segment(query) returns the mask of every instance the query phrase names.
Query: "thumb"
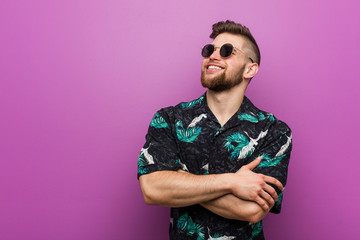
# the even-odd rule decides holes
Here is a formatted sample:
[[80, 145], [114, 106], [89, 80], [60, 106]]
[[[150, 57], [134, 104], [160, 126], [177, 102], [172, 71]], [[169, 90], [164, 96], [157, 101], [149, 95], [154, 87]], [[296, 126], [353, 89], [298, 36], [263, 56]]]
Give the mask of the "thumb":
[[254, 160], [248, 164], [244, 166], [246, 167], [250, 170], [252, 170], [257, 166], [258, 166], [261, 161], [261, 157], [262, 156], [258, 157]]

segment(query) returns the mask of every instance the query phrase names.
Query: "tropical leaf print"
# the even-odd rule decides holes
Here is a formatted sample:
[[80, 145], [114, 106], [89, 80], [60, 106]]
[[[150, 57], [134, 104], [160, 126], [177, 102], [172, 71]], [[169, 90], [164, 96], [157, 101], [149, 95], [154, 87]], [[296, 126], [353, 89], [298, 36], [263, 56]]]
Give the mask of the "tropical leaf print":
[[178, 219], [178, 223], [177, 224], [178, 228], [185, 232], [187, 236], [192, 236], [195, 234], [197, 234], [197, 240], [204, 240], [205, 236], [204, 227], [199, 224], [195, 223], [192, 219], [188, 214], [189, 213], [185, 213]]
[[147, 148], [143, 148], [141, 149], [141, 153], [145, 158], [149, 165], [150, 164], [154, 164], [154, 161], [152, 155], [149, 154], [148, 150], [150, 146]]
[[238, 116], [239, 120], [253, 122], [251, 123], [256, 123], [260, 120], [257, 117], [252, 115], [243, 113], [244, 114], [239, 114]]
[[256, 115], [258, 116], [258, 120], [261, 121], [266, 119], [265, 115], [261, 112], [260, 112]]
[[148, 150], [150, 146], [147, 148], [142, 148], [138, 159], [138, 173], [143, 174], [147, 173], [147, 168], [145, 166], [148, 164], [155, 164], [155, 163], [151, 154], [149, 154]]
[[257, 123], [257, 122], [265, 120], [267, 117], [270, 121], [274, 121], [275, 119], [273, 115], [273, 114], [268, 113], [266, 116], [261, 112], [260, 112], [256, 114], [256, 115], [252, 113], [250, 114], [243, 113], [238, 115], [239, 120], [244, 121], [248, 121], [253, 123]]
[[182, 108], [190, 108], [196, 105], [201, 103], [203, 101], [204, 97], [204, 95], [201, 96], [201, 97], [195, 100], [185, 103], [183, 103], [181, 104]]
[[[248, 145], [247, 145], [243, 148], [241, 150], [239, 154], [239, 160], [249, 156], [254, 152], [255, 148], [256, 147], [253, 147], [257, 145], [259, 140], [267, 135], [268, 130], [264, 131], [266, 132], [261, 131], [256, 139], [254, 139], [250, 137], [250, 141]], [[247, 134], [246, 131], [245, 133]]]
[[184, 171], [190, 172], [189, 171], [186, 165], [179, 160], [181, 159], [177, 159], [175, 163], [176, 165], [180, 165], [181, 169]]
[[147, 168], [145, 167], [146, 163], [145, 158], [144, 160], [143, 155], [140, 155], [138, 159], [138, 163], [137, 165], [138, 169], [138, 173], [142, 175], [147, 173]]
[[208, 240], [231, 240], [237, 238], [234, 236], [229, 236], [223, 235], [216, 233], [212, 236], [211, 237], [210, 230], [208, 227], [208, 232], [209, 236]]
[[267, 155], [269, 154], [263, 154], [261, 157], [262, 159], [260, 163], [257, 167], [269, 167], [276, 166], [285, 156], [285, 154], [277, 157], [272, 158]]
[[184, 142], [188, 142], [190, 143], [195, 141], [200, 133], [201, 133], [201, 128], [199, 127], [192, 127], [185, 129], [183, 126], [183, 125], [182, 121], [178, 120], [177, 120], [175, 124], [177, 136], [179, 140]]
[[254, 145], [255, 145], [251, 140], [250, 143], [246, 146], [241, 149], [239, 155], [238, 160], [243, 159], [249, 156], [253, 153], [255, 149]]
[[169, 126], [163, 117], [158, 114], [160, 113], [156, 113], [151, 122], [150, 121], [150, 126], [156, 128], [167, 128]]
[[283, 155], [284, 153], [288, 148], [292, 140], [292, 133], [289, 137], [285, 135], [287, 138], [287, 142], [283, 145], [281, 147], [279, 151], [276, 155], [277, 156]]
[[194, 118], [190, 124], [189, 123], [188, 128], [191, 128], [196, 126], [196, 124], [200, 122], [203, 118], [207, 118], [207, 115], [206, 114], [203, 114], [199, 115], [200, 116]]
[[275, 203], [275, 206], [279, 206], [281, 204], [283, 196], [283, 192], [282, 191], [279, 195], [278, 193], [278, 199]]
[[209, 170], [209, 164], [205, 164], [201, 169], [202, 169], [206, 172], [202, 173], [205, 175], [209, 174], [208, 168]]
[[234, 159], [238, 158], [239, 154], [243, 147], [247, 146], [249, 143], [249, 139], [248, 141], [247, 137], [242, 134], [238, 133], [236, 133], [227, 137], [225, 141], [224, 145], [227, 150], [227, 151], [231, 152], [231, 158]]
[[253, 240], [253, 238], [260, 234], [263, 228], [262, 221], [260, 221], [254, 224], [252, 224], [252, 235], [250, 239], [248, 240]]
[[253, 139], [249, 136], [250, 142], [247, 138], [247, 137], [242, 134], [238, 133], [233, 134], [227, 137], [224, 144], [225, 148], [230, 152], [231, 152], [231, 157], [234, 159], [238, 158], [238, 160], [251, 156], [255, 149], [255, 147], [258, 143], [259, 140], [267, 135], [268, 130], [264, 131], [266, 132], [261, 131], [257, 138]]
[[[249, 142], [247, 138], [247, 137], [242, 134], [238, 133], [236, 133], [227, 137], [226, 140], [227, 140], [224, 145], [228, 151], [236, 149], [239, 145], [241, 148], [243, 147], [250, 143]], [[233, 143], [237, 143], [236, 145]]]
[[274, 121], [275, 119], [274, 115], [270, 113], [269, 112], [268, 116], [267, 116], [270, 121]]

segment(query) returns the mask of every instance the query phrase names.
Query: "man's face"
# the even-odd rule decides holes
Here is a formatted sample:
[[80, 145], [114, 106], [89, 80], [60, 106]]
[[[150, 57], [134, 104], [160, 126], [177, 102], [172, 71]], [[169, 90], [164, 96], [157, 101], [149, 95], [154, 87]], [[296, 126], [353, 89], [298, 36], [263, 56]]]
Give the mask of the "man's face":
[[230, 56], [226, 58], [222, 58], [219, 51], [221, 46], [226, 43], [230, 43], [231, 44], [238, 49], [242, 49], [245, 44], [245, 40], [241, 36], [228, 33], [222, 33], [215, 38], [212, 43], [215, 47], [215, 50], [210, 57], [203, 59], [202, 64], [201, 82], [203, 86], [211, 90], [218, 92], [230, 89], [235, 86], [241, 83], [246, 63], [249, 62], [248, 59], [242, 52], [235, 50], [233, 52]]

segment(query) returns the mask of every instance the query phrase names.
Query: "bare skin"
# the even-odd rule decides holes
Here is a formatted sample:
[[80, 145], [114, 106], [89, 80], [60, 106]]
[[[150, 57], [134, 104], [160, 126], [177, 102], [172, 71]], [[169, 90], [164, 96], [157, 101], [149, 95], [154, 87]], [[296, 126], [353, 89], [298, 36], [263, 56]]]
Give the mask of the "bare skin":
[[[264, 218], [269, 211], [274, 205], [278, 198], [275, 189], [266, 184], [272, 182], [277, 187], [281, 190], [283, 190], [283, 186], [279, 181], [274, 178], [260, 174], [257, 174], [251, 171], [261, 162], [261, 158], [257, 158], [252, 162], [244, 166], [234, 174], [241, 174], [245, 173], [250, 178], [254, 177], [253, 174], [257, 175], [257, 184], [251, 184], [247, 187], [254, 189], [258, 189], [258, 193], [257, 191], [250, 193], [256, 200], [246, 200], [233, 194], [228, 194], [213, 200], [205, 202], [200, 203], [200, 205], [216, 214], [226, 218], [233, 219], [255, 223], [259, 221]], [[265, 180], [263, 183], [261, 179]], [[259, 187], [264, 189], [259, 189]]]
[[257, 159], [241, 168], [235, 173], [216, 174], [204, 175], [196, 175], [182, 171], [160, 171], [140, 176], [140, 183], [144, 199], [147, 204], [171, 207], [183, 207], [196, 204], [200, 204], [211, 211], [219, 215], [235, 219], [249, 221], [264, 217], [274, 204], [277, 199], [277, 195], [275, 189], [268, 184], [273, 184], [282, 191], [283, 185], [276, 179], [262, 174], [255, 173], [251, 170], [260, 163], [261, 159]]
[[[183, 207], [198, 204], [218, 215], [222, 216], [226, 218], [252, 222], [254, 223], [260, 221], [268, 212], [273, 207], [275, 202], [278, 198], [276, 191], [270, 184], [283, 191], [283, 185], [275, 178], [261, 174], [255, 173], [252, 171], [260, 162], [262, 158], [257, 158], [252, 162], [242, 167], [235, 173], [230, 173], [203, 175], [196, 175], [182, 171], [159, 171], [140, 176], [140, 184], [144, 199], [147, 204], [152, 204], [170, 207]], [[204, 81], [210, 83], [223, 74], [226, 76], [225, 81], [235, 81], [239, 74], [240, 69], [244, 69], [241, 73], [241, 82], [233, 87], [229, 89], [219, 92], [208, 89], [207, 94], [207, 104], [219, 122], [221, 126], [225, 125], [228, 120], [235, 114], [241, 105], [244, 97], [245, 91], [251, 78], [255, 76], [258, 70], [258, 64], [250, 62], [246, 54], [250, 55], [248, 45], [244, 38], [238, 35], [227, 33], [222, 33], [215, 38], [213, 43], [217, 50], [208, 58], [204, 58], [202, 64], [202, 70], [204, 77]], [[247, 54], [237, 52], [225, 59], [221, 58], [218, 50], [224, 43], [230, 43], [238, 49], [244, 48]]]
[[[216, 214], [225, 218], [243, 221], [248, 221], [252, 223], [256, 223], [263, 219], [270, 210], [265, 210], [259, 207], [257, 203], [240, 199], [231, 194], [221, 197], [208, 202], [200, 203], [200, 205], [212, 212]], [[271, 209], [273, 205], [270, 205], [269, 208]]]
[[[250, 81], [258, 72], [258, 65], [255, 63], [251, 63], [247, 57], [243, 54], [239, 53], [235, 55], [231, 55], [230, 57], [225, 59], [221, 58], [219, 51], [217, 50], [208, 58], [204, 58], [202, 64], [202, 70], [204, 73], [205, 79], [210, 82], [215, 79], [220, 75], [225, 73], [225, 76], [229, 79], [231, 79], [238, 74], [239, 69], [245, 66], [244, 72], [242, 74], [242, 81], [237, 85], [227, 90], [218, 92], [207, 89], [207, 103], [209, 107], [222, 126], [234, 115], [241, 105], [248, 85]], [[213, 44], [218, 47], [222, 46], [225, 43], [230, 43], [239, 49], [247, 45], [243, 38], [243, 37], [227, 33], [223, 33], [214, 39]], [[212, 65], [220, 66], [222, 68], [215, 70], [207, 68]]]

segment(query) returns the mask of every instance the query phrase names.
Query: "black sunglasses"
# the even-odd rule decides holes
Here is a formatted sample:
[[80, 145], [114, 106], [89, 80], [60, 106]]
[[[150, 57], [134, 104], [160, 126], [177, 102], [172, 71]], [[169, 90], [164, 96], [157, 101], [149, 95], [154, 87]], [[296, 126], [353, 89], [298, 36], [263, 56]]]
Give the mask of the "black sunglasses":
[[[232, 44], [226, 43], [220, 47], [220, 55], [222, 58], [226, 58], [230, 56], [233, 53], [234, 49], [235, 49], [241, 52], [250, 59], [251, 62], [254, 63], [253, 59], [247, 56], [247, 54], [241, 50], [233, 46]], [[207, 58], [211, 56], [215, 50], [215, 46], [212, 44], [207, 44], [202, 48], [201, 55], [205, 58]]]

